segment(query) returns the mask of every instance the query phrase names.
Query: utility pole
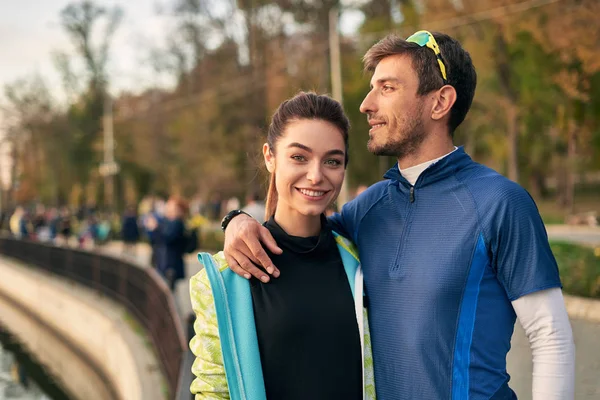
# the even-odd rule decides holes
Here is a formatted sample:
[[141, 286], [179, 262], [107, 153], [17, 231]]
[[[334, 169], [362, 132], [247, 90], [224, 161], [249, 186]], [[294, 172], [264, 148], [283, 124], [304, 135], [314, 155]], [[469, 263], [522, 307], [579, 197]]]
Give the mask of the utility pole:
[[118, 173], [119, 167], [114, 158], [114, 147], [115, 149], [113, 126], [112, 100], [109, 94], [107, 92], [105, 99], [104, 106], [103, 127], [104, 161], [100, 167], [100, 174], [105, 178], [104, 189], [104, 193], [105, 205], [107, 209], [112, 210], [114, 203], [114, 176]]
[[[332, 7], [329, 12], [329, 31], [330, 67], [332, 94], [333, 98], [343, 105], [341, 66], [339, 35], [338, 25], [339, 15], [339, 7]], [[337, 203], [340, 208], [348, 201], [349, 197], [347, 180], [347, 176], [343, 182]]]

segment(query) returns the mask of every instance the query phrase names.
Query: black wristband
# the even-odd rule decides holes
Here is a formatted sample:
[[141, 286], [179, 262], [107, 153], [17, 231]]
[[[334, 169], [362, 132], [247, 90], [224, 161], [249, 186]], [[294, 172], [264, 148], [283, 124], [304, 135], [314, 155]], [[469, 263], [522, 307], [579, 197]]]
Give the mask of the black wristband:
[[222, 219], [221, 224], [221, 228], [224, 233], [226, 229], [226, 228], [233, 218], [241, 214], [244, 214], [250, 216], [248, 217], [252, 217], [251, 215], [242, 210], [236, 209], [238, 210], [233, 210], [231, 211]]

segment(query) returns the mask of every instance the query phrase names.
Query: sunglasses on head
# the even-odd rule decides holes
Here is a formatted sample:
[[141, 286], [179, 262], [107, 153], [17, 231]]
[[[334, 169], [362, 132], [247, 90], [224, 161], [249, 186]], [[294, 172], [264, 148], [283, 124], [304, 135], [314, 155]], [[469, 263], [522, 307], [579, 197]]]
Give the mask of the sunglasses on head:
[[434, 37], [429, 31], [421, 30], [408, 37], [405, 41], [415, 43], [422, 47], [426, 47], [432, 50], [436, 57], [442, 76], [444, 85], [448, 84], [445, 65], [442, 59], [440, 50], [439, 46]]

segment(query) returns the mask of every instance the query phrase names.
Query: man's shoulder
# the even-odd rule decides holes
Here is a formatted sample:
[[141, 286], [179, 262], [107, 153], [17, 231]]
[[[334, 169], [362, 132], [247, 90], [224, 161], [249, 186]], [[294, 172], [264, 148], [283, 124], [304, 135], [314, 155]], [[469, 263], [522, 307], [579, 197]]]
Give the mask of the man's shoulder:
[[525, 189], [520, 185], [489, 167], [474, 162], [469, 167], [459, 171], [457, 175], [458, 180], [468, 188], [472, 194], [476, 203], [486, 203], [491, 202], [496, 204], [514, 200], [525, 201], [530, 201], [531, 198]]
[[[478, 164], [466, 171], [457, 174], [457, 178], [471, 193], [481, 222], [486, 229], [491, 229], [502, 226], [507, 228], [526, 221], [542, 222], [536, 204], [528, 192], [520, 185], [488, 167]], [[489, 236], [494, 234], [488, 231]]]
[[387, 191], [390, 181], [388, 180], [382, 180], [370, 186], [360, 194], [354, 199], [351, 201], [359, 204], [363, 204], [368, 205], [372, 204], [380, 199]]

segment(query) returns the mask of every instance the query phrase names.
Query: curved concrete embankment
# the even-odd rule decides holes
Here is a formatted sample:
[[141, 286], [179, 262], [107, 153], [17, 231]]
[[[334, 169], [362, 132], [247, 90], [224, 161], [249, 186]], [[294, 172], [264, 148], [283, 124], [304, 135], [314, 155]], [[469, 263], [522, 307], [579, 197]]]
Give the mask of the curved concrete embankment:
[[27, 267], [16, 260], [0, 257], [0, 320], [26, 347], [31, 354], [51, 372], [74, 398], [108, 400], [165, 399], [166, 385], [161, 373], [158, 362], [148, 341], [127, 322], [125, 309], [114, 302], [74, 283], [58, 279], [44, 272]]

